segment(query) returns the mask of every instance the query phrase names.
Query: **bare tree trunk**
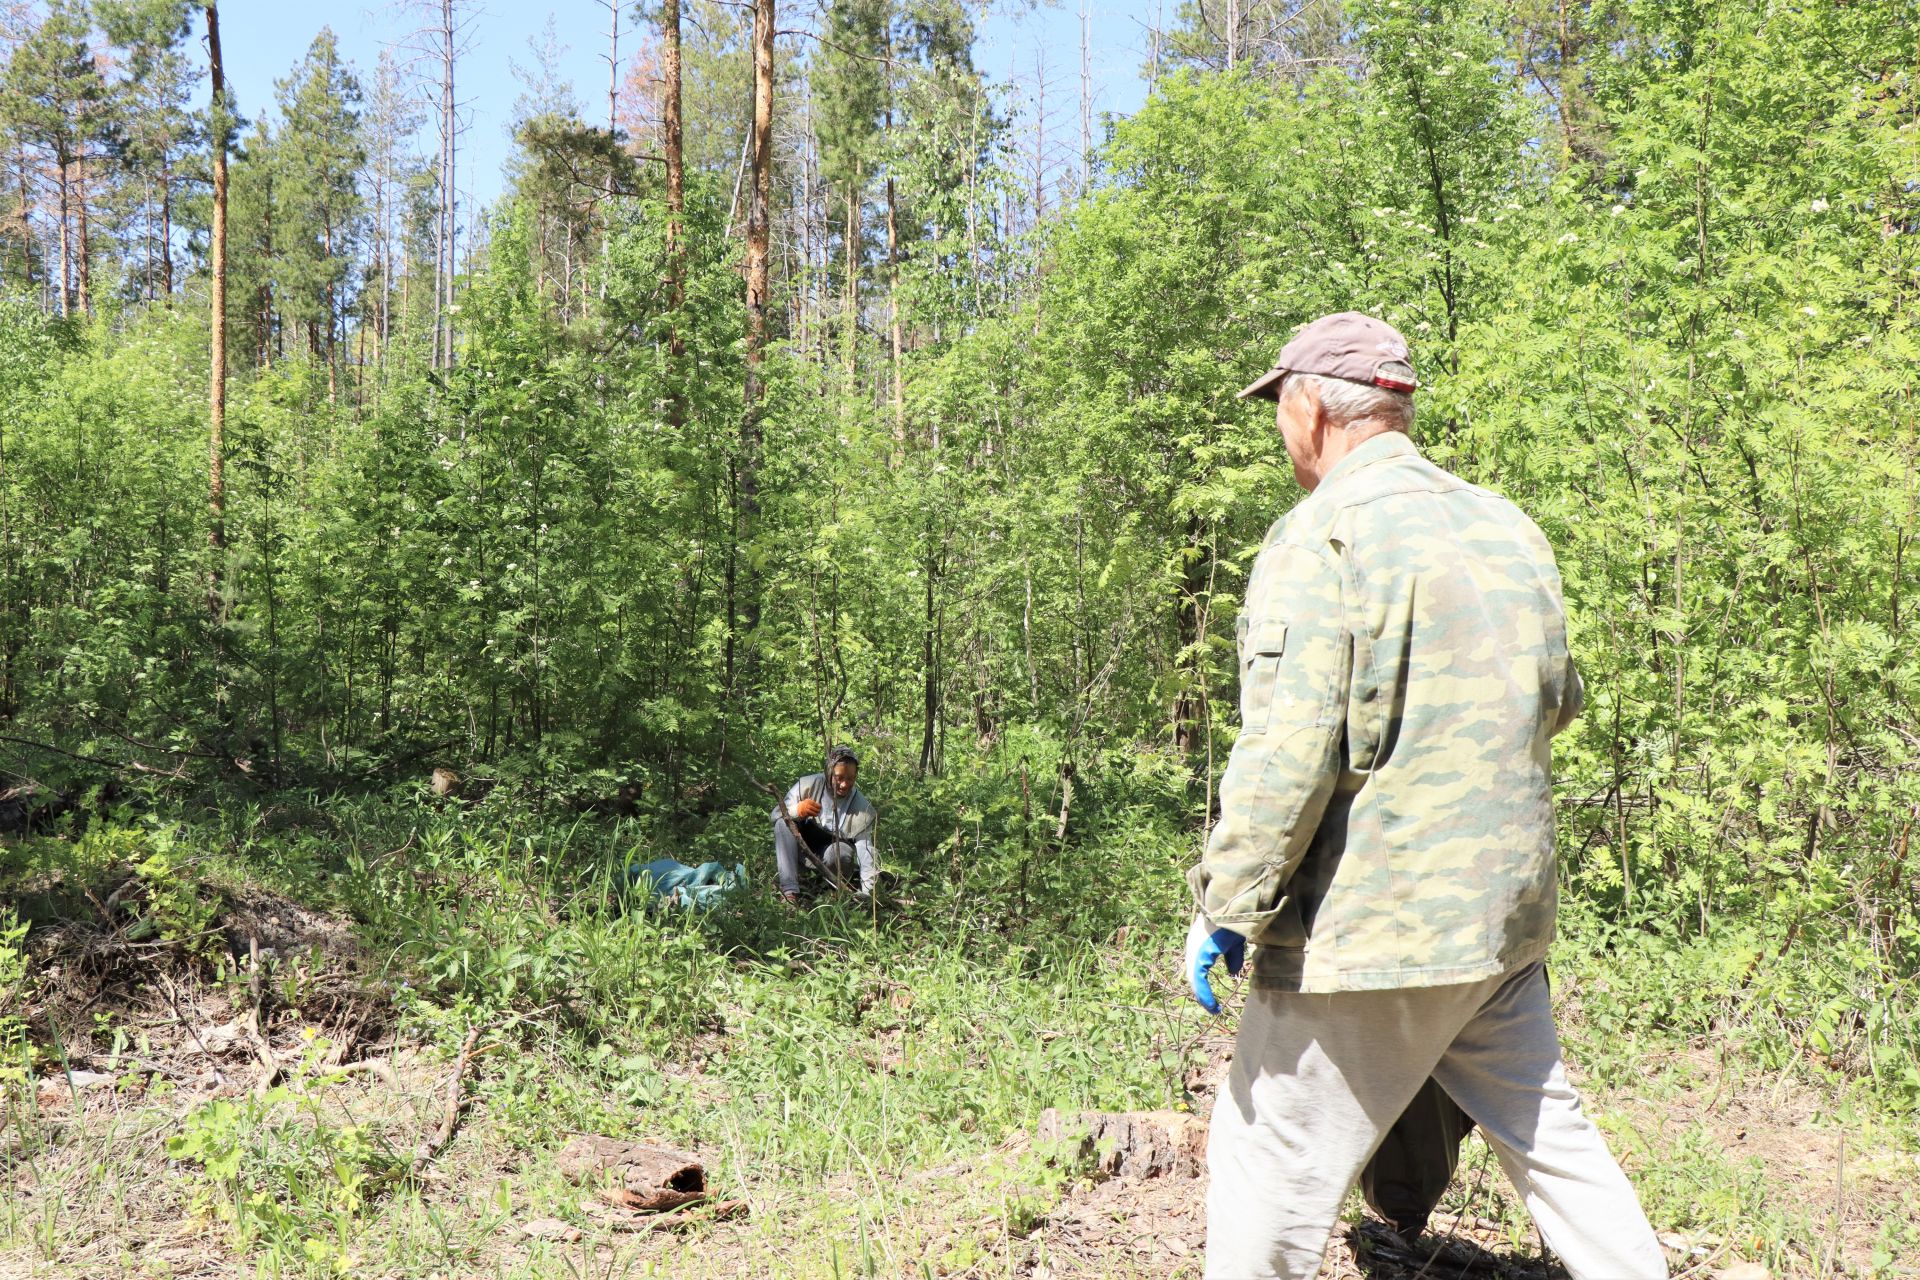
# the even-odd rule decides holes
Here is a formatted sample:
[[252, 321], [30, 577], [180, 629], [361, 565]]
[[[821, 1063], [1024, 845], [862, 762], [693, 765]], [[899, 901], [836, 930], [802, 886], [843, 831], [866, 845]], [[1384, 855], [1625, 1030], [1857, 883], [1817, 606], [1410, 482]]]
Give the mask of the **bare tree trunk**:
[[1090, 0], [1081, 0], [1079, 14], [1081, 31], [1080, 48], [1080, 183], [1082, 195], [1090, 188], [1090, 176], [1092, 97], [1090, 69]]
[[[330, 406], [336, 405], [338, 376], [335, 339], [337, 323], [336, 295], [334, 286], [330, 280], [325, 289], [325, 325], [324, 356], [327, 368], [327, 399]], [[333, 228], [328, 221], [323, 227], [323, 239], [324, 251], [330, 263], [332, 257]]]
[[922, 742], [918, 768], [922, 777], [937, 774], [939, 763], [938, 741], [940, 680], [938, 666], [936, 595], [938, 563], [931, 546], [932, 530], [928, 528], [929, 550], [923, 569], [925, 578], [922, 652], [923, 672]]
[[1157, 84], [1160, 71], [1160, 63], [1163, 26], [1162, 0], [1155, 0], [1155, 9], [1154, 20], [1150, 30], [1149, 81], [1149, 95], [1157, 92]]
[[889, 309], [894, 435], [896, 455], [904, 453], [906, 432], [904, 415], [903, 340], [898, 297], [899, 270], [896, 199], [894, 177], [889, 173], [886, 183], [887, 215], [887, 247], [890, 279], [889, 288]]
[[[765, 392], [762, 369], [768, 337], [769, 267], [773, 89], [773, 51], [776, 17], [774, 0], [754, 0], [753, 55], [754, 86], [752, 136], [752, 180], [748, 219], [746, 269], [747, 337], [745, 392], [738, 464], [738, 541], [743, 547], [752, 541], [758, 516], [758, 469], [762, 438], [761, 417]], [[751, 637], [759, 622], [758, 577], [749, 555], [739, 614], [743, 630]], [[746, 667], [752, 668], [750, 648]]]
[[161, 291], [170, 306], [174, 289], [173, 264], [171, 254], [171, 215], [172, 211], [171, 190], [171, 169], [170, 158], [163, 158], [160, 176], [161, 196]]
[[676, 313], [669, 337], [669, 351], [673, 369], [668, 411], [670, 424], [677, 429], [685, 422], [685, 405], [680, 383], [680, 361], [686, 349], [679, 327], [678, 310], [683, 305], [686, 269], [683, 238], [684, 200], [684, 174], [680, 0], [663, 0], [661, 20], [663, 40], [662, 71], [664, 80], [663, 125], [666, 170], [667, 228], [669, 281], [668, 296], [670, 308]]
[[441, 93], [440, 222], [435, 311], [436, 320], [434, 366], [444, 369], [452, 367], [454, 339], [452, 312], [457, 261], [456, 152], [455, 46], [456, 28], [453, 0], [441, 0], [440, 54], [442, 66]]
[[[264, 280], [258, 287], [256, 298], [259, 327], [258, 367], [263, 370], [270, 368], [276, 356], [279, 337], [270, 284]], [[269, 264], [275, 257], [272, 241], [273, 224], [272, 215], [272, 179], [268, 177], [266, 197], [263, 203], [262, 232], [263, 256]]]
[[156, 238], [151, 179], [142, 177], [142, 214], [145, 222], [146, 236], [146, 249], [142, 269], [145, 301], [150, 305], [155, 299], [155, 242]]
[[1032, 161], [1033, 221], [1036, 226], [1044, 219], [1046, 205], [1044, 186], [1045, 164], [1045, 98], [1046, 84], [1044, 52], [1036, 52], [1036, 104]]
[[[824, 277], [819, 269], [824, 237], [816, 217], [819, 190], [818, 146], [809, 83], [802, 98], [806, 113], [805, 142], [803, 149], [802, 197], [800, 215], [801, 260], [803, 265], [798, 331], [798, 348], [811, 351], [811, 345], [818, 335], [821, 310], [816, 283]], [[826, 354], [823, 349], [821, 364], [825, 363]]]
[[[617, 100], [619, 57], [619, 19], [622, 0], [603, 0], [610, 12], [610, 29], [608, 111], [608, 131], [610, 139], [617, 135]], [[611, 246], [611, 219], [602, 227], [601, 254], [602, 269], [597, 287], [598, 298], [605, 301]]]
[[71, 315], [72, 289], [72, 268], [69, 235], [69, 160], [63, 156], [59, 158], [57, 167], [60, 276], [60, 314], [64, 319]]
[[[380, 377], [376, 382], [375, 400], [378, 404], [378, 387], [383, 382], [386, 365], [387, 332], [391, 284], [390, 229], [388, 198], [388, 147], [383, 143], [380, 162], [375, 168], [375, 211], [374, 224], [376, 231], [372, 248], [374, 275], [379, 281], [379, 291], [370, 320], [375, 330], [375, 357], [379, 362]], [[364, 369], [366, 361], [365, 324], [362, 325], [361, 360]]]
[[35, 283], [33, 267], [32, 245], [30, 173], [28, 155], [25, 143], [21, 142], [18, 147], [19, 189], [18, 223], [22, 246], [24, 283], [29, 291]]
[[76, 196], [78, 271], [78, 285], [82, 314], [91, 317], [90, 238], [87, 204], [86, 161], [84, 154], [77, 162]]
[[[902, 359], [903, 347], [898, 297], [899, 268], [896, 187], [890, 165], [885, 187], [887, 223], [886, 227], [889, 276], [889, 296], [888, 300], [891, 366], [891, 394], [894, 423], [893, 428], [896, 461], [905, 454], [905, 427]], [[886, 128], [889, 135], [894, 125], [894, 57], [892, 29], [889, 23], [886, 48], [887, 103]]]
[[223, 446], [226, 399], [226, 306], [228, 170], [227, 157], [228, 117], [216, 0], [207, 0], [206, 11], [212, 92], [212, 219], [210, 252], [211, 296], [210, 300], [209, 489], [211, 571], [209, 593], [210, 612], [216, 621], [223, 620], [222, 562], [225, 548]]
[[610, 31], [608, 109], [608, 132], [610, 136], [615, 133], [617, 125], [617, 103], [619, 56], [619, 23], [621, 0], [606, 0], [610, 15]]

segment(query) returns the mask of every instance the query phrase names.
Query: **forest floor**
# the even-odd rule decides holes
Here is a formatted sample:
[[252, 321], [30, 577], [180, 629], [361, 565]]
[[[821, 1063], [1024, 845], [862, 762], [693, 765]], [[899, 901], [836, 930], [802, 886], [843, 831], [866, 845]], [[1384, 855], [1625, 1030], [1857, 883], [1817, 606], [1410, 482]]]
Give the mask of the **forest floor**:
[[[826, 1239], [793, 1228], [842, 1221], [875, 1199], [868, 1179], [848, 1176], [798, 1188], [766, 1180], [723, 1190], [746, 1199], [750, 1216], [739, 1222], [691, 1222], [683, 1231], [648, 1231], [651, 1221], [604, 1205], [555, 1177], [549, 1157], [518, 1155], [479, 1107], [414, 1196], [422, 1219], [444, 1233], [439, 1257], [384, 1274], [453, 1277], [508, 1275], [747, 1277], [792, 1274], [1016, 1276], [1034, 1280], [1179, 1280], [1199, 1277], [1205, 1237], [1204, 1177], [1074, 1178], [1010, 1223], [1003, 1200], [944, 1196], [942, 1189], [1003, 1183], [1032, 1145], [1021, 1132], [973, 1163], [874, 1174], [919, 1186], [892, 1200], [897, 1215], [866, 1255], [804, 1257]], [[228, 1277], [260, 1274], [259, 1258], [228, 1224], [195, 1209], [193, 1189], [165, 1145], [187, 1119], [217, 1099], [242, 1106], [265, 1068], [245, 1033], [246, 1003], [221, 992], [175, 985], [171, 996], [143, 1010], [144, 1053], [117, 1063], [90, 1056], [89, 1065], [122, 1068], [111, 1086], [76, 1067], [77, 1088], [49, 1077], [7, 1129], [12, 1247], [0, 1252], [0, 1277]], [[1708, 1231], [1662, 1230], [1676, 1276], [1756, 1279], [1770, 1273], [1741, 1259], [1772, 1255], [1776, 1276], [1920, 1275], [1916, 1261], [1874, 1256], [1888, 1219], [1911, 1221], [1920, 1206], [1920, 1158], [1854, 1137], [1814, 1089], [1728, 1076], [1707, 1048], [1647, 1054], [1645, 1089], [1588, 1091], [1631, 1174], [1694, 1180], [1705, 1199], [1742, 1185], [1764, 1197], [1774, 1220], [1816, 1228], [1813, 1234], [1780, 1233], [1763, 1221], [1747, 1241]], [[1470, 1137], [1458, 1179], [1424, 1238], [1401, 1242], [1354, 1203], [1331, 1244], [1323, 1277], [1411, 1280], [1421, 1275], [1556, 1280], [1566, 1273], [1543, 1256], [1483, 1143]], [[396, 1134], [432, 1132], [444, 1112], [449, 1064], [424, 1046], [370, 1043], [383, 1070], [359, 1070], [327, 1086], [323, 1113]], [[310, 1029], [286, 1027], [273, 1037], [273, 1056], [296, 1064], [312, 1042]], [[1208, 1047], [1221, 1068], [1231, 1049], [1223, 1040]]]
[[[1006, 1277], [1027, 1280], [1198, 1280], [1205, 1237], [1203, 1176], [1109, 1177], [1033, 1134], [1039, 1113], [1175, 1107], [1203, 1116], [1231, 1051], [1230, 1024], [1191, 1016], [1171, 982], [1173, 941], [1119, 931], [1080, 968], [1054, 972], [1013, 946], [1001, 968], [928, 941], [908, 955], [899, 934], [828, 907], [789, 916], [768, 903], [746, 926], [781, 935], [781, 947], [720, 961], [703, 977], [719, 1015], [689, 1022], [669, 1048], [637, 1052], [598, 1023], [573, 1036], [554, 1002], [450, 1009], [391, 981], [393, 948], [362, 919], [230, 882], [211, 928], [225, 963], [99, 926], [40, 937], [34, 1026], [57, 1029], [57, 1052], [0, 1091], [0, 1278], [351, 1276], [416, 1280], [666, 1277]], [[1661, 1233], [1677, 1275], [1733, 1279], [1920, 1276], [1920, 1139], [1911, 1120], [1816, 1061], [1758, 1062], [1733, 1037], [1623, 1032], [1602, 975], [1584, 973], [1576, 944], [1562, 943], [1556, 995], [1577, 1078]], [[1560, 1277], [1477, 1135], [1426, 1237], [1399, 1242], [1351, 1200], [1322, 1275], [1385, 1280]], [[699, 1205], [662, 1216], [631, 1213], [562, 1174], [556, 1155], [580, 1134], [604, 1134], [686, 1151], [705, 1164], [714, 1197], [742, 1204], [724, 1221]], [[629, 950], [669, 955], [698, 932], [637, 934]], [[459, 1121], [445, 1147], [415, 1160], [450, 1116]], [[421, 944], [444, 956], [467, 944], [451, 935]], [[655, 929], [636, 916], [595, 928]], [[517, 974], [547, 960], [503, 964]]]

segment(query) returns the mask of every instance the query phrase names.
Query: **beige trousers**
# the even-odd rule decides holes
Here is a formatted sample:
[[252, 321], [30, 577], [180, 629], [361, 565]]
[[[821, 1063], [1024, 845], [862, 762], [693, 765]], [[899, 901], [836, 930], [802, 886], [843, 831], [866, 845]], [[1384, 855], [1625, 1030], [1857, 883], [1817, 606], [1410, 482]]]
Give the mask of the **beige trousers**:
[[1667, 1280], [1665, 1258], [1632, 1189], [1566, 1079], [1542, 965], [1536, 964], [1475, 984], [1306, 995], [1253, 988], [1242, 1014], [1234, 1063], [1213, 1108], [1209, 1145], [1207, 1280], [1315, 1277], [1344, 1200], [1372, 1152], [1429, 1075], [1478, 1123], [1550, 1246], [1576, 1280]]

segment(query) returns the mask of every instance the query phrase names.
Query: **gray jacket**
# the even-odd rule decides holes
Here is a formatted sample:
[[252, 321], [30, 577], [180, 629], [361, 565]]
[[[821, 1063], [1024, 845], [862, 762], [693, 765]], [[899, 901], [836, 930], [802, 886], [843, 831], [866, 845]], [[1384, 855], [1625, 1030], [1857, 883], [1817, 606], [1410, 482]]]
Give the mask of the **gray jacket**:
[[[815, 773], [799, 779], [790, 789], [785, 798], [786, 811], [791, 815], [802, 799], [811, 798], [819, 803], [821, 811], [815, 820], [833, 834], [836, 843], [850, 844], [868, 861], [877, 861], [874, 838], [877, 821], [877, 811], [856, 785], [844, 800], [835, 797], [825, 773]], [[773, 816], [778, 819], [780, 812], [776, 809]]]

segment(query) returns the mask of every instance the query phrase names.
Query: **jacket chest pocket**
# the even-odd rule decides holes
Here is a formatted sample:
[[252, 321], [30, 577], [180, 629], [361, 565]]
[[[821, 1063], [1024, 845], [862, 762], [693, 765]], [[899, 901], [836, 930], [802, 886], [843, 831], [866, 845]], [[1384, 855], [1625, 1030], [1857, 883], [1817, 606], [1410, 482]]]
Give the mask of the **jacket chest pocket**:
[[1241, 713], [1243, 734], [1260, 734], [1267, 730], [1281, 662], [1285, 651], [1287, 624], [1283, 618], [1242, 615], [1236, 619], [1236, 640], [1240, 659]]

